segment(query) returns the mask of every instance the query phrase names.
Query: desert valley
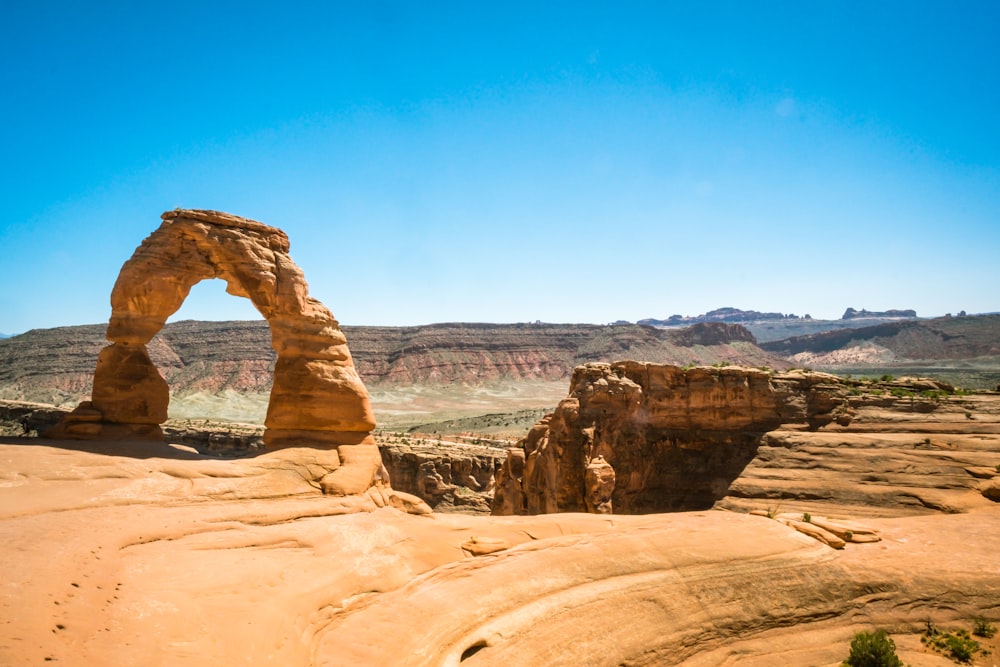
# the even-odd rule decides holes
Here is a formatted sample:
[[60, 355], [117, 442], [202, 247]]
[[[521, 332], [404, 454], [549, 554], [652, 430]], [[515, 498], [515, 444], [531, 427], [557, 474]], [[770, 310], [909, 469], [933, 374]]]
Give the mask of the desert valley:
[[[415, 327], [341, 326], [309, 292], [280, 229], [215, 211], [175, 210], [126, 263], [112, 294], [111, 324], [39, 329], [0, 340], [0, 567], [0, 661], [5, 664], [158, 665], [840, 665], [858, 632], [885, 630], [906, 665], [999, 664], [1000, 589], [1000, 314], [918, 318], [913, 311], [847, 311], [841, 321], [725, 308], [698, 316], [613, 324], [440, 324]], [[242, 322], [168, 321], [196, 282], [225, 279], [230, 293], [251, 299], [266, 320]]]

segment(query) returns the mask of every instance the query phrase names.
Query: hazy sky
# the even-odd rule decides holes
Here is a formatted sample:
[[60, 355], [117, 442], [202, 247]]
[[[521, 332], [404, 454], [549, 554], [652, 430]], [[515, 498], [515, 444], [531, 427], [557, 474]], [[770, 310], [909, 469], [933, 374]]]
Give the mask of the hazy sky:
[[[43, 2], [5, 2], [0, 12], [1, 253], [0, 332], [107, 321], [110, 292], [121, 266], [168, 208], [213, 208], [284, 228], [312, 290], [344, 324], [396, 325], [451, 321], [606, 322], [702, 312], [725, 306], [836, 318], [847, 308], [914, 308], [922, 315], [1000, 309], [1000, 2], [536, 2]], [[223, 294], [219, 280], [198, 285], [175, 319], [246, 319], [258, 317], [248, 301]]]

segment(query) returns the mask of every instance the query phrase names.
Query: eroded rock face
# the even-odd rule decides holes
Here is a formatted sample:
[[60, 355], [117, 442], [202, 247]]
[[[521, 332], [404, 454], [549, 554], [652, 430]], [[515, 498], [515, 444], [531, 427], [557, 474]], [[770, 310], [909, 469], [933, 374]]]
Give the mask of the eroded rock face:
[[395, 490], [408, 493], [420, 498], [436, 511], [489, 514], [492, 499], [495, 470], [501, 459], [497, 451], [482, 447], [439, 444], [420, 444], [382, 443], [380, 447], [381, 456]]
[[509, 454], [497, 477], [493, 514], [532, 514], [562, 512], [641, 513], [707, 508], [724, 495], [730, 484], [753, 458], [764, 434], [780, 425], [792, 423], [811, 429], [833, 422], [843, 401], [844, 389], [838, 377], [819, 373], [772, 374], [766, 371], [737, 367], [684, 369], [674, 366], [627, 361], [610, 364], [588, 364], [575, 369], [568, 397], [561, 402], [554, 413], [542, 419]]
[[273, 348], [277, 354], [264, 438], [267, 448], [307, 446], [338, 449], [340, 462], [351, 461], [323, 478], [323, 488], [334, 493], [361, 493], [368, 489], [383, 468], [371, 434], [375, 422], [366, 389], [357, 374], [344, 336], [329, 309], [308, 294], [308, 287], [300, 268], [291, 260], [287, 235], [277, 228], [217, 211], [176, 210], [163, 213], [161, 226], [147, 238], [124, 265], [111, 295], [112, 314], [106, 335], [111, 344], [101, 352], [94, 378], [92, 400], [71, 413], [50, 435], [63, 438], [163, 437], [159, 425], [167, 419], [168, 386], [150, 359], [146, 345], [184, 301], [194, 283], [217, 277], [226, 281], [228, 293], [250, 299], [269, 324]]

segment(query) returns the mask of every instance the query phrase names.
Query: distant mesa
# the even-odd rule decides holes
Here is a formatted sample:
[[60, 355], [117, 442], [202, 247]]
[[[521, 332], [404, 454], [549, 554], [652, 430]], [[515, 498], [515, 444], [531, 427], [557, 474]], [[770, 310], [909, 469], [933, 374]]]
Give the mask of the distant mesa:
[[773, 320], [784, 320], [813, 319], [807, 314], [800, 318], [798, 315], [773, 312], [762, 312], [751, 310], [743, 310], [731, 307], [723, 307], [701, 315], [693, 316], [672, 315], [664, 320], [650, 318], [639, 320], [637, 324], [652, 326], [684, 326], [692, 324], [708, 322], [720, 322], [731, 323], [754, 322]]
[[841, 319], [846, 320], [864, 318], [917, 318], [916, 310], [911, 309], [900, 310], [898, 309], [892, 309], [885, 311], [869, 311], [865, 309], [858, 310], [848, 307]]
[[[775, 354], [762, 352], [752, 341], [754, 336], [740, 324], [704, 323], [688, 328], [660, 328], [632, 324], [612, 326], [563, 324], [468, 324], [454, 323], [406, 327], [340, 326], [349, 341], [352, 361], [367, 389], [425, 384], [439, 386], [455, 383], [473, 386], [526, 381], [556, 382], [568, 379], [576, 366], [588, 362], [633, 359], [681, 365], [727, 363], [784, 368], [791, 366]], [[271, 389], [271, 379], [276, 360], [270, 325], [266, 321], [226, 322], [177, 321], [165, 325], [147, 345], [151, 359], [170, 387], [171, 408], [179, 415], [188, 400], [201, 395], [253, 395], [257, 406]], [[73, 406], [90, 396], [94, 367], [104, 342], [106, 326], [88, 325], [31, 331], [0, 342], [0, 398]], [[247, 417], [231, 415], [227, 417], [244, 421]]]
[[718, 322], [701, 322], [677, 331], [674, 336], [675, 344], [687, 347], [698, 345], [706, 346], [725, 345], [735, 342], [746, 342], [756, 345], [757, 341], [753, 334], [747, 329], [741, 325]]

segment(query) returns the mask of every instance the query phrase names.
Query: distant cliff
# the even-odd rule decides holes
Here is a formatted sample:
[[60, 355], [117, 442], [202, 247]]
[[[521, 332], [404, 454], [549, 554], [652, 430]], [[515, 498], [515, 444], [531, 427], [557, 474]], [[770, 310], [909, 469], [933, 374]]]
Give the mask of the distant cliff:
[[801, 318], [794, 314], [785, 314], [774, 312], [761, 312], [752, 310], [746, 311], [730, 307], [723, 307], [698, 316], [684, 316], [676, 314], [671, 316], [664, 320], [650, 318], [639, 320], [638, 324], [653, 326], [681, 326], [699, 323], [714, 322], [736, 323], [794, 319], [811, 319], [810, 315], [806, 315]]
[[[949, 317], [921, 320], [905, 320], [883, 323], [867, 327], [827, 332], [762, 343], [760, 347], [789, 359], [799, 365], [835, 366], [850, 365], [843, 360], [848, 351], [878, 350], [886, 357], [882, 362], [900, 362], [908, 360], [969, 360], [994, 357], [1000, 357], [1000, 315], [980, 315], [964, 317]], [[859, 363], [867, 363], [863, 358]]]
[[[638, 325], [514, 324], [447, 323], [415, 327], [343, 327], [356, 366], [366, 384], [386, 386], [437, 383], [484, 384], [515, 380], [559, 380], [569, 377], [574, 367], [587, 362], [633, 359], [682, 365], [725, 363], [785, 367], [789, 365], [774, 354], [762, 351], [746, 328], [734, 324], [708, 323], [685, 329], [667, 330]], [[183, 321], [169, 324], [148, 344], [150, 356], [170, 384], [173, 395], [234, 393], [257, 394], [269, 392], [274, 358], [266, 321], [224, 322]], [[73, 403], [88, 395], [98, 352], [105, 345], [103, 324], [35, 330], [0, 341], [0, 398], [62, 404]]]
[[861, 318], [917, 318], [916, 311], [911, 309], [901, 310], [892, 309], [885, 311], [870, 311], [863, 309], [859, 311], [852, 308], [848, 307], [841, 319], [847, 320]]

